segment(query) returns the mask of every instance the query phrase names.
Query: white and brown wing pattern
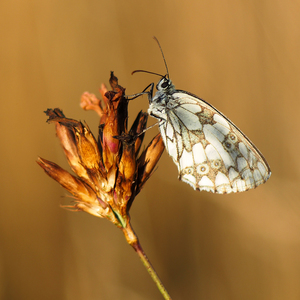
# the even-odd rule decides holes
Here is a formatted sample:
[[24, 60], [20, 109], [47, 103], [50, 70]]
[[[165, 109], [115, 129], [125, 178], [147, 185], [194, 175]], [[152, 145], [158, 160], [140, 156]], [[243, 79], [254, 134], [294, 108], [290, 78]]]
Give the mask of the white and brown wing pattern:
[[212, 106], [197, 97], [186, 92], [173, 89], [173, 86], [167, 91], [162, 92], [158, 85], [159, 90], [152, 100], [149, 110], [150, 114], [160, 120], [160, 130], [167, 150], [169, 154], [178, 168], [179, 174], [179, 179], [189, 184], [196, 190], [205, 191], [222, 194], [234, 192], [240, 192], [252, 189], [267, 181], [271, 174], [270, 169], [266, 161], [260, 152], [240, 130], [230, 121]]

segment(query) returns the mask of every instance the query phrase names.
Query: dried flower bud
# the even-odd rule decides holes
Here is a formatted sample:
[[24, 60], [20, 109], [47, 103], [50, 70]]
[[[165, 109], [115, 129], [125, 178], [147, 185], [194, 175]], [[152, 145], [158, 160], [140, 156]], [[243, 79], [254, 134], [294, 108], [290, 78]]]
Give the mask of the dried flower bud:
[[[78, 199], [87, 204], [91, 206], [96, 206], [95, 211], [99, 211], [99, 209], [103, 209], [107, 208], [107, 204], [99, 199], [98, 199], [96, 194], [91, 187], [78, 178], [72, 175], [54, 163], [39, 157], [37, 163], [43, 168], [46, 173], [60, 184]], [[102, 206], [99, 208], [99, 204]], [[101, 214], [97, 213], [101, 216]]]
[[150, 143], [146, 149], [144, 151], [141, 156], [138, 160], [139, 176], [138, 190], [140, 190], [151, 175], [153, 171], [165, 148], [162, 138], [160, 134], [158, 134]]
[[84, 125], [80, 122], [78, 122], [78, 126], [74, 127], [73, 127], [77, 144], [77, 149], [83, 165], [84, 166], [88, 169], [98, 169], [100, 164], [100, 155], [97, 143], [93, 135], [87, 125]]

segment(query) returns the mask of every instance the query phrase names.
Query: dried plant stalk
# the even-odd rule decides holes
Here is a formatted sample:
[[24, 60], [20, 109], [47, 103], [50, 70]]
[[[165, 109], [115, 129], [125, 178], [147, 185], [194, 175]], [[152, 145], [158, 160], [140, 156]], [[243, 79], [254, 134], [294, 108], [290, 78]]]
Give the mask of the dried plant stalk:
[[128, 244], [132, 246], [137, 253], [165, 299], [171, 299], [169, 295], [144, 252], [135, 233], [131, 227], [129, 211], [135, 198], [151, 175], [164, 149], [164, 145], [160, 133], [153, 139], [141, 154], [139, 153], [143, 139], [147, 121], [147, 113], [139, 112], [130, 130], [127, 129], [128, 111], [128, 100], [125, 96], [125, 89], [118, 84], [118, 80], [111, 71], [110, 84], [113, 90], [107, 91], [106, 87], [102, 85], [100, 91], [104, 101], [99, 100], [95, 95], [86, 92], [82, 96], [80, 105], [83, 109], [96, 111], [100, 118], [99, 135], [97, 141], [87, 124], [66, 117], [59, 108], [49, 109], [45, 112], [49, 118], [47, 123], [54, 123], [56, 127], [56, 132], [71, 168], [76, 176], [69, 173], [54, 163], [39, 157], [37, 162], [47, 174], [59, 183], [76, 198], [72, 206], [75, 210], [84, 211], [95, 216], [108, 219], [123, 231]]

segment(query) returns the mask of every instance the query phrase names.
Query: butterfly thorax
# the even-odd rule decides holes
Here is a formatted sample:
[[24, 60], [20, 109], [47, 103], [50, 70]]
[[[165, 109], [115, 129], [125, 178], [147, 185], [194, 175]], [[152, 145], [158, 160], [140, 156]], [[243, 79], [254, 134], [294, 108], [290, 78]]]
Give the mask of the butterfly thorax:
[[163, 77], [158, 83], [156, 87], [157, 88], [157, 92], [156, 93], [152, 99], [150, 99], [150, 103], [148, 111], [149, 115], [150, 115], [156, 118], [162, 122], [165, 122], [167, 119], [167, 115], [169, 111], [173, 109], [179, 105], [175, 99], [174, 98], [172, 94], [176, 92], [175, 87], [170, 79]]

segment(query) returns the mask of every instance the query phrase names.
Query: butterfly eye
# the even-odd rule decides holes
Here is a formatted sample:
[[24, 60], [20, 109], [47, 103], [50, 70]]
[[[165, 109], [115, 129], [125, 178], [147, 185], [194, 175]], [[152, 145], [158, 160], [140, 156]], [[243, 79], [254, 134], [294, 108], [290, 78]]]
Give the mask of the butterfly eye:
[[161, 85], [162, 88], [164, 88], [168, 87], [168, 81], [164, 81]]

